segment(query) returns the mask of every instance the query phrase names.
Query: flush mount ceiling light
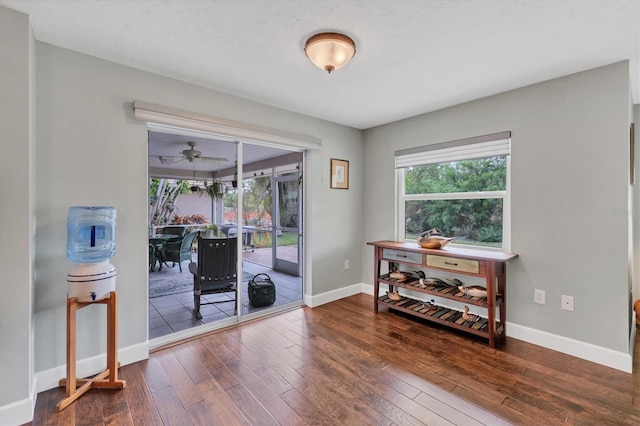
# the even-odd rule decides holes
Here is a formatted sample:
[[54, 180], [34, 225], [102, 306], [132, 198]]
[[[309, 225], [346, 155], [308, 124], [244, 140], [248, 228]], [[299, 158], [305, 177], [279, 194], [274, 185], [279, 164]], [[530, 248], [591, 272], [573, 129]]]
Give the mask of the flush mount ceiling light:
[[313, 36], [306, 42], [305, 49], [305, 53], [312, 63], [321, 69], [325, 70], [330, 73], [341, 68], [349, 62], [351, 58], [355, 55], [356, 49], [354, 41], [350, 38], [342, 34], [334, 33], [321, 33]]

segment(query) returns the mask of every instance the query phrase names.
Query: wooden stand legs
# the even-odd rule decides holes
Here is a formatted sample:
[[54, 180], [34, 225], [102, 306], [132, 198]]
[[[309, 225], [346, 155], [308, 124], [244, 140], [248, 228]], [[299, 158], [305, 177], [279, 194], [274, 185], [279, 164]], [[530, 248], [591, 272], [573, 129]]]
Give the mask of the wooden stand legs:
[[[126, 385], [126, 381], [118, 379], [117, 344], [117, 293], [112, 291], [107, 299], [89, 302], [78, 302], [76, 298], [68, 298], [67, 303], [67, 377], [59, 381], [59, 387], [66, 387], [66, 397], [57, 404], [57, 410], [61, 411], [90, 389], [95, 388], [123, 389]], [[76, 314], [78, 310], [92, 304], [107, 304], [107, 369], [91, 379], [76, 379]]]

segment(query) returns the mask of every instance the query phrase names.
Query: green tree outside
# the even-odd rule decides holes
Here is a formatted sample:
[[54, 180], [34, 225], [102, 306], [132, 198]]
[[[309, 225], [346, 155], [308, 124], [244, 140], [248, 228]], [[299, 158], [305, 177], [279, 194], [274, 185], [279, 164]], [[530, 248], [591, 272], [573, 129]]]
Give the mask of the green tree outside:
[[[438, 228], [447, 235], [458, 237], [457, 243], [483, 243], [480, 245], [500, 246], [502, 238], [503, 203], [501, 198], [445, 199], [429, 200], [406, 200], [405, 205], [405, 224], [406, 238], [412, 238], [427, 229]], [[483, 159], [468, 160], [411, 167], [405, 169], [405, 195], [431, 194], [445, 194], [502, 191], [506, 191], [506, 157], [491, 157]]]
[[186, 193], [190, 193], [189, 185], [188, 181], [180, 180], [151, 178], [149, 182], [149, 215], [148, 222], [150, 226], [164, 225], [171, 223], [176, 199], [181, 194]]

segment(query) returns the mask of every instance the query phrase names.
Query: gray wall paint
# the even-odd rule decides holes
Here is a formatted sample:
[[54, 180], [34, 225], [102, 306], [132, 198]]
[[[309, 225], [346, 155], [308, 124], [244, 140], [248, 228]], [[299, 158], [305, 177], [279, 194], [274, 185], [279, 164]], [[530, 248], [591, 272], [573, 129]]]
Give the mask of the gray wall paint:
[[0, 145], [4, 153], [0, 158], [0, 233], [3, 242], [0, 246], [0, 360], [0, 406], [28, 398], [33, 380], [32, 355], [32, 271], [33, 245], [32, 226], [34, 193], [30, 188], [34, 171], [32, 158], [33, 120], [30, 100], [33, 96], [31, 84], [30, 63], [33, 59], [31, 49], [33, 40], [27, 15], [0, 7]]
[[[0, 144], [13, 155], [0, 157], [0, 234], [17, 243], [0, 257], [0, 379], [5, 384], [0, 390], [0, 407], [26, 399], [33, 376], [31, 357], [36, 356], [36, 372], [64, 364], [66, 275], [71, 265], [64, 256], [67, 209], [72, 204], [112, 204], [118, 208], [118, 251], [112, 262], [118, 267], [118, 289], [120, 296], [120, 348], [146, 342], [147, 271], [144, 264], [146, 233], [146, 127], [133, 119], [130, 102], [139, 99], [239, 121], [321, 137], [324, 149], [309, 156], [307, 187], [312, 195], [308, 205], [313, 295], [362, 281], [372, 283], [372, 250], [362, 242], [394, 237], [394, 198], [393, 150], [504, 130], [514, 131], [514, 205], [513, 250], [522, 256], [509, 270], [509, 321], [625, 352], [627, 341], [626, 221], [605, 215], [605, 211], [626, 207], [626, 135], [628, 113], [621, 104], [629, 89], [626, 62], [548, 82], [370, 130], [363, 133], [351, 129], [38, 43], [36, 52], [25, 15], [0, 7]], [[104, 352], [104, 312], [98, 308], [79, 313], [79, 358]], [[329, 158], [350, 160], [350, 191], [329, 189]], [[570, 293], [576, 297], [576, 313], [559, 311], [559, 294]], [[547, 306], [532, 305], [533, 287], [547, 290]], [[26, 76], [37, 70], [37, 106]], [[31, 238], [34, 205], [37, 213], [36, 253]], [[37, 108], [37, 138], [33, 147], [33, 109]], [[351, 259], [351, 269], [345, 272], [342, 267], [344, 259]], [[640, 252], [636, 251], [636, 270], [640, 270]], [[638, 105], [634, 110], [635, 123], [640, 122]], [[636, 210], [640, 184], [634, 187]], [[5, 72], [7, 65], [19, 67], [15, 72]], [[608, 316], [597, 315], [605, 308]]]
[[[63, 364], [65, 355], [64, 340], [65, 323], [66, 275], [72, 265], [65, 256], [67, 210], [72, 205], [114, 205], [117, 209], [117, 251], [111, 262], [118, 268], [117, 286], [119, 295], [120, 347], [144, 343], [147, 337], [147, 272], [146, 261], [147, 215], [147, 132], [145, 124], [134, 120], [131, 102], [137, 99], [224, 118], [313, 136], [322, 139], [323, 150], [310, 154], [306, 184], [312, 196], [308, 231], [311, 235], [313, 295], [359, 282], [362, 268], [360, 258], [361, 226], [358, 212], [362, 211], [362, 133], [353, 129], [263, 105], [48, 45], [37, 43], [38, 122], [37, 189], [38, 221], [36, 263], [36, 310], [35, 314], [36, 370], [40, 371]], [[98, 308], [81, 310], [78, 315], [78, 341], [78, 356], [80, 359], [104, 352], [104, 313]], [[329, 160], [332, 156], [351, 160], [351, 185], [348, 191], [328, 190]], [[345, 254], [350, 256], [352, 268], [346, 272], [342, 267]]]
[[[619, 218], [617, 212], [628, 212], [628, 149], [629, 85], [628, 62], [623, 62], [553, 80], [365, 131], [364, 160], [364, 233], [366, 241], [394, 238], [394, 150], [510, 130], [512, 134], [512, 251], [521, 256], [508, 267], [508, 321], [524, 326], [623, 352], [628, 352], [629, 331], [628, 316], [628, 224], [626, 216]], [[363, 246], [363, 281], [372, 284], [373, 252], [371, 247]], [[562, 311], [560, 302], [562, 294], [575, 296], [575, 312]], [[533, 301], [534, 288], [546, 290], [546, 305], [535, 305]]]
[[634, 273], [632, 281], [632, 302], [640, 299], [640, 104], [633, 106], [633, 121], [635, 124], [635, 183], [631, 188], [631, 211], [630, 213], [632, 221], [632, 241], [633, 265], [632, 269]]

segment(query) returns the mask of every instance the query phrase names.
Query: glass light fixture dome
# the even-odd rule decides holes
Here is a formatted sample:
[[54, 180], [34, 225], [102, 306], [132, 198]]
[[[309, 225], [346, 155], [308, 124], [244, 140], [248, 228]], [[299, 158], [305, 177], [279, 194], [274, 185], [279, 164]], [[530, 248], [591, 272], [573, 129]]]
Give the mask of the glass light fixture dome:
[[305, 48], [305, 52], [308, 58], [318, 67], [330, 73], [341, 68], [347, 64], [355, 54], [356, 50], [355, 44], [353, 40], [347, 36], [337, 33], [321, 33], [313, 36], [306, 43]]

